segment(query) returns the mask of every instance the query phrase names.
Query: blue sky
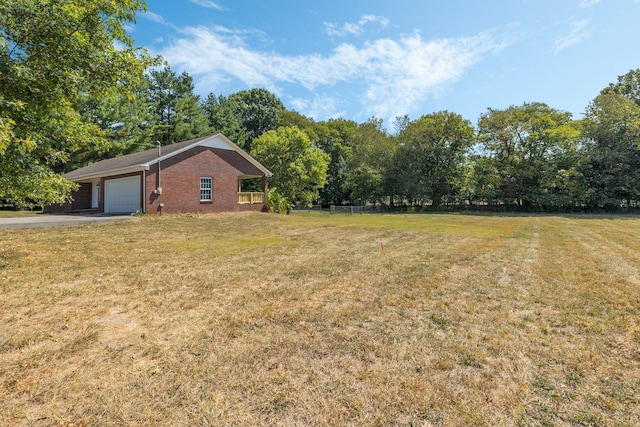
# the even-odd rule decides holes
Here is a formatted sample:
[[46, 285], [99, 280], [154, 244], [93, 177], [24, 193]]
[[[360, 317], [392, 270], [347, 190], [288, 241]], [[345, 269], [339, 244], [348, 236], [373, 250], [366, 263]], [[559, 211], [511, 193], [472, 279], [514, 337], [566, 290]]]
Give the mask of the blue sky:
[[372, 115], [382, 119], [390, 127], [394, 117], [408, 113], [412, 120], [441, 109], [455, 112], [474, 123], [487, 108], [501, 109], [526, 102], [544, 102], [554, 108], [570, 112], [579, 119], [590, 101], [619, 75], [640, 67], [640, 0], [243, 0], [148, 0], [148, 11], [140, 15], [129, 31], [138, 45], [164, 57], [175, 72], [187, 71], [194, 79], [196, 93], [204, 97], [209, 93], [229, 95], [240, 90], [262, 87], [277, 95], [287, 107], [318, 120], [340, 117], [362, 122]]

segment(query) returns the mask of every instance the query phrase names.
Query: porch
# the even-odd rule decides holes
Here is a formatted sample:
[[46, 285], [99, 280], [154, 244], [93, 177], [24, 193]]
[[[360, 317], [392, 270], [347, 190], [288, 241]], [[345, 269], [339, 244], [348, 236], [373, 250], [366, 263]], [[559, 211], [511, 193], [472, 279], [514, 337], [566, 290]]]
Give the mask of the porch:
[[267, 188], [266, 178], [254, 176], [241, 176], [238, 180], [238, 204], [263, 204], [266, 202], [265, 195]]
[[238, 192], [238, 204], [265, 204], [264, 192]]

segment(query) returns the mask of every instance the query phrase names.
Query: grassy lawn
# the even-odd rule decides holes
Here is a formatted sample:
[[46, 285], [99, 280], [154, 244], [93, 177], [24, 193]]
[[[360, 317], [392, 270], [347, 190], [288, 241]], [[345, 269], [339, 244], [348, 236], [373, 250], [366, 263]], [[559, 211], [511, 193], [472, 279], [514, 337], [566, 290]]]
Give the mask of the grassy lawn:
[[25, 217], [34, 216], [38, 215], [38, 212], [32, 211], [26, 211], [4, 210], [0, 210], [0, 218], [14, 218]]
[[251, 425], [545, 426], [640, 426], [640, 219], [632, 217], [416, 215], [334, 215], [297, 212], [292, 215], [244, 214], [143, 217], [141, 221], [62, 228], [0, 231], [0, 425], [55, 426], [87, 422], [91, 425]]

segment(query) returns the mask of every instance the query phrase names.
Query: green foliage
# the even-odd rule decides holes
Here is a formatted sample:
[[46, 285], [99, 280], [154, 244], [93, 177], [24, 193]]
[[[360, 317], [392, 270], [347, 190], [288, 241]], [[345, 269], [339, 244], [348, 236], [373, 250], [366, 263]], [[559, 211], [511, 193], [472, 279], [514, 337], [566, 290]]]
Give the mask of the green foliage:
[[463, 184], [464, 196], [471, 206], [475, 205], [479, 202], [484, 202], [490, 205], [496, 204], [500, 197], [499, 189], [500, 185], [500, 176], [494, 158], [489, 156], [474, 155], [469, 157], [466, 162], [465, 173]]
[[127, 92], [113, 97], [98, 99], [87, 95], [82, 107], [83, 119], [100, 127], [107, 141], [105, 145], [93, 150], [85, 150], [73, 157], [67, 168], [76, 168], [102, 159], [144, 150], [156, 146], [158, 141], [165, 145], [206, 135], [212, 132], [199, 97], [193, 93], [194, 88], [192, 78], [186, 71], [178, 75], [168, 67], [158, 70], [153, 70], [134, 81], [124, 81], [120, 84]]
[[209, 126], [214, 133], [222, 133], [239, 146], [246, 149], [250, 137], [248, 132], [244, 126], [241, 118], [237, 112], [237, 107], [234, 101], [228, 97], [222, 95], [216, 96], [211, 92], [204, 102], [203, 108], [209, 122]]
[[359, 138], [358, 124], [353, 121], [341, 119], [333, 119], [326, 122], [317, 123], [315, 127], [315, 131], [318, 136], [316, 144], [322, 151], [328, 154], [330, 158], [327, 173], [327, 183], [320, 191], [320, 196], [325, 203], [332, 204], [341, 205], [351, 200], [349, 185], [345, 185], [349, 172], [349, 168], [352, 164], [353, 148]]
[[251, 152], [251, 145], [253, 140], [270, 130], [276, 130], [278, 126], [278, 120], [280, 113], [286, 109], [281, 101], [274, 95], [265, 89], [257, 88], [238, 92], [229, 96], [229, 100], [233, 102], [236, 110], [236, 114], [242, 122], [243, 128], [247, 131], [249, 135], [244, 147], [246, 151]]
[[100, 127], [106, 140], [106, 144], [101, 146], [81, 151], [72, 155], [71, 159], [65, 166], [65, 171], [69, 171], [106, 158], [110, 158], [146, 149], [156, 145], [152, 133], [154, 118], [148, 96], [150, 82], [146, 76], [141, 76], [138, 80], [120, 82], [125, 93], [119, 93], [112, 97], [98, 99], [87, 95], [83, 101], [81, 112], [83, 119]]
[[278, 190], [274, 188], [269, 189], [267, 205], [267, 210], [270, 212], [275, 212], [280, 214], [287, 213], [294, 207], [293, 203], [286, 198], [286, 197], [276, 191]]
[[618, 77], [617, 82], [611, 84], [601, 92], [602, 95], [613, 94], [621, 95], [634, 102], [640, 107], [640, 69], [630, 71], [624, 75]]
[[640, 204], [640, 106], [626, 96], [607, 90], [597, 97], [586, 110], [584, 125], [584, 135], [588, 138], [587, 151], [587, 165], [586, 172], [589, 189], [589, 202], [592, 206], [610, 209], [616, 209], [623, 205], [630, 206]]
[[404, 175], [402, 193], [406, 198], [428, 200], [435, 206], [440, 206], [443, 202], [454, 199], [459, 192], [464, 174], [463, 166], [465, 157], [474, 140], [474, 131], [472, 125], [457, 114], [444, 111], [424, 116], [416, 121], [405, 123], [399, 134], [401, 145], [397, 153], [396, 164], [406, 171]]
[[351, 170], [350, 170], [342, 186], [343, 190], [348, 197], [349, 202], [356, 205], [362, 205], [371, 202], [379, 201], [382, 196], [382, 182], [383, 176], [381, 171], [365, 164], [362, 164]]
[[320, 193], [324, 203], [337, 204], [353, 203], [360, 204], [380, 201], [385, 198], [385, 190], [383, 186], [383, 182], [388, 165], [388, 160], [397, 146], [395, 140], [389, 136], [383, 128], [381, 120], [371, 118], [367, 122], [360, 124], [350, 120], [334, 119], [324, 122], [316, 123], [312, 130], [317, 136], [316, 145], [324, 152], [328, 154], [330, 159], [327, 174], [327, 183]]
[[207, 135], [211, 132], [207, 118], [201, 105], [199, 96], [193, 93], [194, 88], [192, 76], [185, 72], [178, 75], [168, 67], [161, 70], [152, 70], [149, 75], [150, 80], [148, 98], [152, 106], [154, 121], [152, 133], [152, 141], [160, 141], [162, 145], [166, 145]]
[[299, 113], [298, 112], [284, 109], [278, 113], [278, 127], [297, 127], [304, 132], [305, 132], [312, 142], [318, 141], [319, 137], [317, 129], [318, 127], [314, 120]]
[[313, 146], [307, 135], [296, 127], [282, 127], [275, 131], [268, 131], [254, 141], [252, 151], [253, 156], [274, 174], [270, 179], [271, 185], [276, 188], [281, 195], [296, 204], [304, 204], [312, 202], [318, 198], [318, 190], [326, 184], [326, 173], [329, 160], [329, 156], [318, 148]]
[[[382, 202], [388, 195], [387, 189], [383, 185], [383, 180], [387, 172], [390, 160], [394, 155], [399, 143], [387, 133], [383, 126], [382, 120], [373, 117], [358, 126], [358, 134], [351, 146], [352, 154], [348, 163], [348, 170], [344, 189], [349, 193], [349, 197], [352, 202], [358, 201], [359, 203], [374, 202]], [[354, 191], [354, 186], [349, 184], [356, 182], [363, 182], [364, 179], [370, 179], [371, 183], [366, 188], [362, 188], [358, 191]]]
[[116, 95], [119, 81], [137, 78], [154, 60], [143, 51], [133, 48], [133, 40], [126, 34], [125, 25], [135, 19], [136, 12], [146, 9], [145, 1], [137, 0], [80, 0], [60, 2], [56, 1], [6, 0], [0, 4], [0, 123], [3, 155], [0, 159], [0, 200], [19, 206], [59, 202], [67, 198], [72, 185], [54, 174], [54, 169], [63, 167], [73, 153], [106, 145], [100, 128], [83, 120], [79, 112], [81, 101], [86, 94], [100, 98]]
[[[567, 173], [562, 173], [572, 166], [567, 164], [568, 154], [575, 150], [580, 134], [577, 124], [571, 120], [571, 114], [553, 109], [542, 103], [525, 104], [521, 106], [513, 106], [503, 110], [490, 110], [482, 115], [478, 123], [478, 133], [479, 139], [487, 153], [493, 158], [498, 175], [497, 183], [501, 201], [509, 206], [515, 204], [526, 207], [543, 206], [552, 202], [553, 198], [546, 197], [545, 194], [578, 187], [571, 185], [557, 186], [550, 177], [569, 179], [579, 177], [577, 170]], [[563, 194], [569, 199], [579, 199], [581, 195]]]

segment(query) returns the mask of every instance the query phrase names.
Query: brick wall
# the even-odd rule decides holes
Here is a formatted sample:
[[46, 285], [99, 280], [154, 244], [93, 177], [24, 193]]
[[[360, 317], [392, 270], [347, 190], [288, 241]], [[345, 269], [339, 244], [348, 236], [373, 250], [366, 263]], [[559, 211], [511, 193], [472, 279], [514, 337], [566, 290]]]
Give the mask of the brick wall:
[[46, 213], [54, 213], [58, 214], [63, 213], [71, 213], [72, 211], [72, 202], [68, 202], [63, 204], [59, 204], [47, 205], [43, 207], [43, 212]]
[[80, 210], [90, 209], [91, 205], [92, 187], [91, 183], [80, 183], [77, 191], [72, 192], [72, 201], [61, 204], [48, 205], [43, 207], [43, 212], [48, 213], [69, 213]]
[[[250, 210], [259, 211], [263, 209], [263, 204], [239, 205], [237, 199], [239, 170], [215, 154], [215, 149], [199, 146], [175, 156], [162, 162], [160, 166], [160, 185], [163, 194], [153, 194], [153, 190], [158, 186], [158, 165], [152, 165], [146, 173], [146, 192], [145, 197], [147, 213], [209, 212], [240, 211]], [[211, 177], [213, 182], [213, 200], [209, 202], [200, 202], [200, 177]], [[161, 202], [164, 206], [160, 207]]]
[[72, 210], [82, 210], [91, 208], [92, 194], [92, 183], [81, 183], [78, 191], [73, 194]]

